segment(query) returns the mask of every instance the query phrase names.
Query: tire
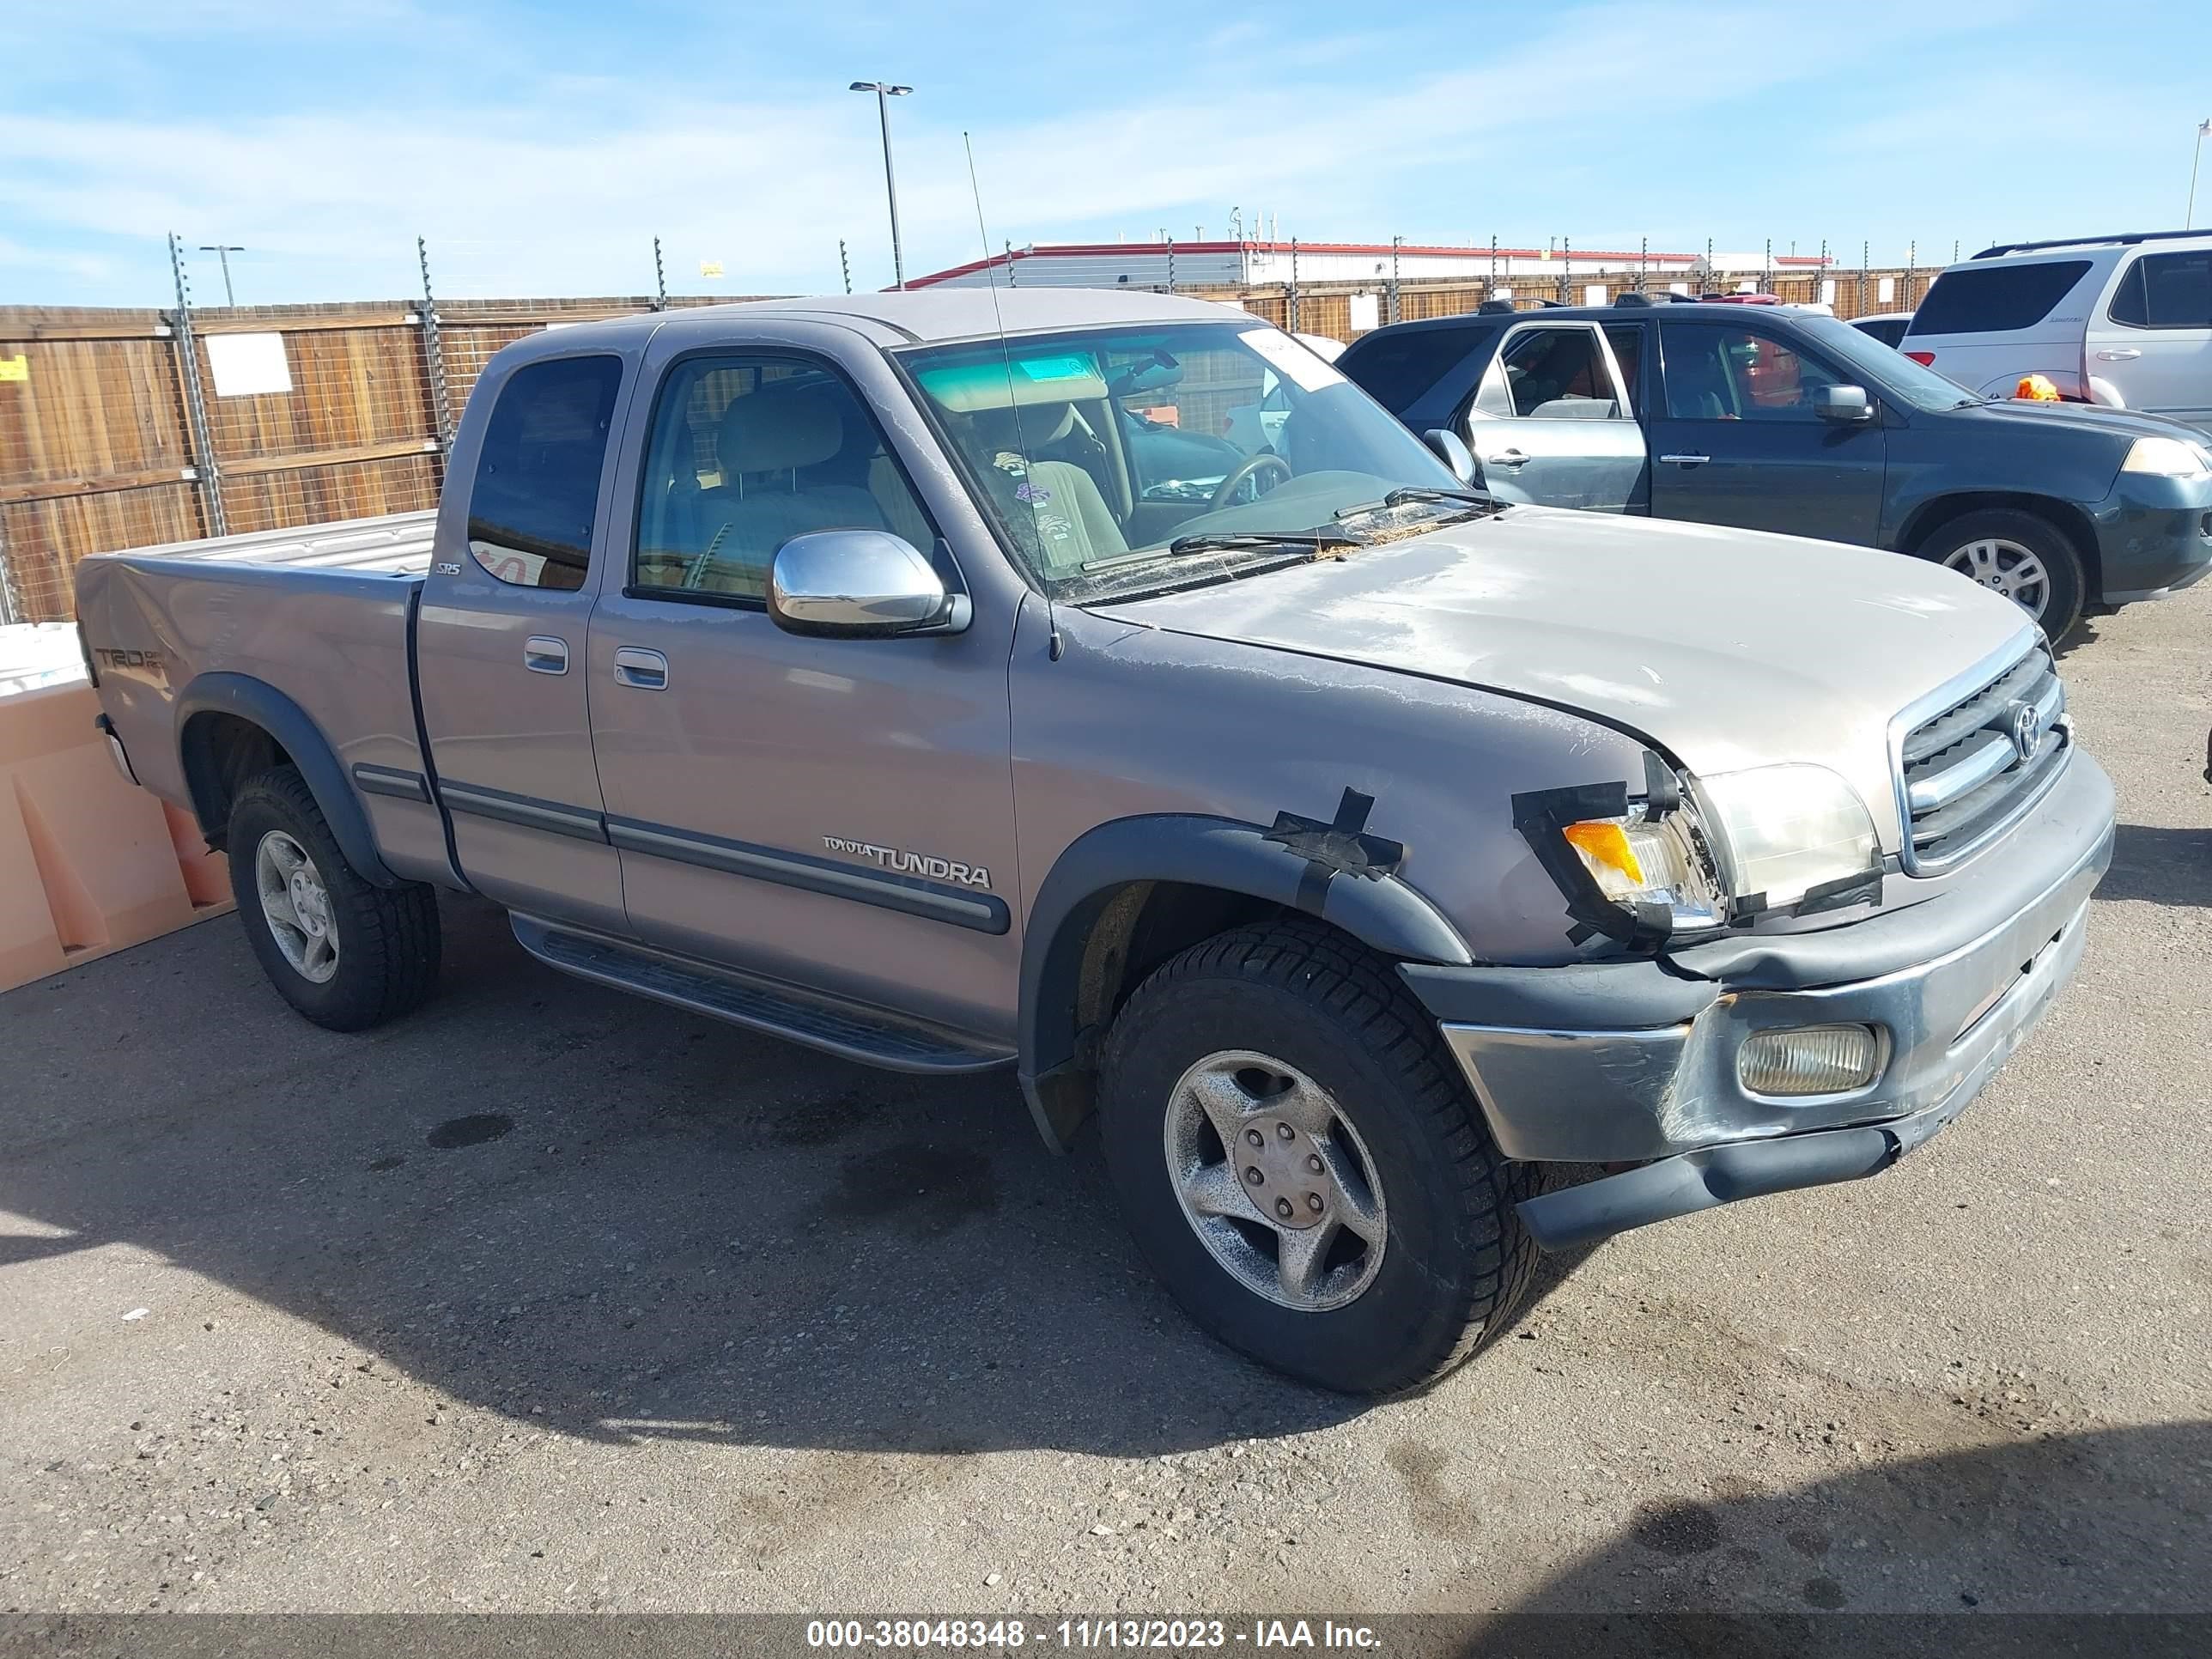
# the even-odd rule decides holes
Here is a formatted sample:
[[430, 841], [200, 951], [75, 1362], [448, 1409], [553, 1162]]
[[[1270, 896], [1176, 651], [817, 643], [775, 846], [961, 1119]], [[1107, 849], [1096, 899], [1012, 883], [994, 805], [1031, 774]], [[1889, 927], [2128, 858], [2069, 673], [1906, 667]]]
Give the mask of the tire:
[[[314, 798], [296, 769], [287, 764], [258, 775], [241, 787], [232, 807], [227, 840], [230, 877], [240, 916], [251, 946], [273, 986], [302, 1016], [330, 1030], [351, 1032], [377, 1026], [412, 1010], [426, 998], [436, 981], [441, 941], [434, 892], [422, 883], [387, 889], [371, 884], [347, 863]], [[305, 886], [267, 881], [268, 876], [296, 870], [294, 856], [302, 857], [307, 869]], [[264, 898], [264, 886], [279, 886], [276, 902]], [[289, 913], [299, 925], [285, 927], [276, 918]]]
[[[1103, 1059], [1099, 1106], [1106, 1158], [1126, 1221], [1156, 1274], [1197, 1324], [1227, 1346], [1322, 1388], [1357, 1394], [1395, 1393], [1435, 1379], [1465, 1359], [1499, 1326], [1527, 1288], [1537, 1253], [1513, 1206], [1539, 1190], [1534, 1168], [1502, 1158], [1431, 1023], [1385, 964], [1321, 924], [1301, 919], [1233, 931], [1200, 943], [1157, 969], [1129, 999], [1112, 1024]], [[1186, 1190], [1206, 1194], [1193, 1203], [1225, 1206], [1254, 1195], [1295, 1218], [1321, 1194], [1302, 1189], [1316, 1159], [1329, 1172], [1312, 1182], [1328, 1194], [1294, 1238], [1290, 1226], [1226, 1209], [1203, 1217], [1186, 1206]], [[1312, 1289], [1291, 1297], [1284, 1249], [1325, 1250]], [[1220, 1114], [1253, 1109], [1232, 1119], [1239, 1156], [1218, 1166]], [[1274, 1186], [1248, 1184], [1269, 1158]], [[1326, 1135], [1312, 1133], [1317, 1112], [1332, 1112]], [[1255, 1125], [1266, 1132], [1258, 1152], [1244, 1145]]]
[[[1919, 555], [2014, 599], [2042, 627], [2054, 644], [2059, 641], [2080, 623], [2086, 598], [2086, 566], [2072, 538], [2047, 520], [2027, 511], [1998, 507], [1970, 513], [1939, 526], [1917, 550]], [[2024, 556], [2039, 564], [2045, 579], [2021, 592], [2008, 584], [2017, 584]]]

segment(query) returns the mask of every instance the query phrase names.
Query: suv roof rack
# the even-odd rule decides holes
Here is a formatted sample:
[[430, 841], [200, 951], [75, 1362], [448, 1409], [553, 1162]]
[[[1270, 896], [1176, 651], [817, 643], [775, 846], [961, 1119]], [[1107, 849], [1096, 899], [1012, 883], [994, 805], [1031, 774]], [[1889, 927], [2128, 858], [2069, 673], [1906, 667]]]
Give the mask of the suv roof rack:
[[1977, 260], [2046, 249], [2108, 244], [2130, 246], [2147, 241], [2212, 237], [2212, 230], [2201, 228], [2070, 237], [1993, 246], [1971, 257]]
[[1628, 291], [1616, 295], [1611, 302], [1615, 308], [1627, 307], [1632, 308], [1651, 307], [1655, 302], [1649, 294], [1640, 292]]
[[1503, 299], [1488, 299], [1480, 302], [1476, 308], [1476, 314], [1504, 314], [1514, 313], [1518, 309], [1514, 301]]

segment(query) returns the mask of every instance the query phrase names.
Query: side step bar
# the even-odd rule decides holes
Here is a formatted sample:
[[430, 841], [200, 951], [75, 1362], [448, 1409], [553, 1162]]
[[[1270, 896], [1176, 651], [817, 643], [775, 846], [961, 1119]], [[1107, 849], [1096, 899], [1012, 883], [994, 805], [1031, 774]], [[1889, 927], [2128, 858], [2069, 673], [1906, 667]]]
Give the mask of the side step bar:
[[515, 913], [510, 919], [517, 941], [533, 957], [562, 971], [867, 1065], [907, 1073], [966, 1074], [1012, 1066], [1015, 1053], [980, 1044], [969, 1036], [726, 969], [696, 963], [642, 946], [568, 930]]

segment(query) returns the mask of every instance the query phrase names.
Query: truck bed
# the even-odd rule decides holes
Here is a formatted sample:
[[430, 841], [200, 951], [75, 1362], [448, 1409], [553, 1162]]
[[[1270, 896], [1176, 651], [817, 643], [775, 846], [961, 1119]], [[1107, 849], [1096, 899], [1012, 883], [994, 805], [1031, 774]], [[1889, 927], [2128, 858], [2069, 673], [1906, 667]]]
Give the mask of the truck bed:
[[[324, 736], [349, 778], [357, 767], [422, 773], [410, 672], [410, 635], [415, 604], [428, 568], [435, 513], [426, 511], [289, 530], [252, 532], [88, 557], [77, 569], [77, 613], [110, 716], [141, 782], [162, 797], [192, 810], [184, 728], [196, 719], [218, 719], [246, 681], [280, 691]], [[420, 823], [388, 826], [403, 849], [424, 837]], [[373, 820], [386, 816], [373, 797], [367, 804]]]

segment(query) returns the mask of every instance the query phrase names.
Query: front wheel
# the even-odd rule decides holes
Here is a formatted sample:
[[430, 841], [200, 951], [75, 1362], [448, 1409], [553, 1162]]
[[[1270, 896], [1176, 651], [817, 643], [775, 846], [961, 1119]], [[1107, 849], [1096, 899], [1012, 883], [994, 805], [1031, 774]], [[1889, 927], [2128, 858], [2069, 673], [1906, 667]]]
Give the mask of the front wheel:
[[328, 1029], [348, 1031], [368, 1029], [408, 1012], [425, 999], [435, 982], [441, 942], [434, 893], [419, 882], [389, 890], [370, 883], [349, 866], [310, 790], [296, 769], [283, 765], [253, 778], [238, 793], [229, 820], [227, 847], [234, 896], [250, 944], [270, 981], [298, 1012]]
[[1940, 527], [1920, 548], [1921, 554], [2013, 600], [2039, 623], [2054, 644], [2079, 622], [2085, 600], [2085, 568], [2080, 553], [2069, 538], [2045, 520], [2019, 509], [1991, 509], [1967, 514]]
[[1534, 1190], [1529, 1171], [1502, 1159], [1430, 1022], [1384, 965], [1320, 924], [1300, 921], [1234, 931], [1194, 946], [1156, 971], [1123, 1006], [1110, 1032], [1102, 1079], [1101, 1112], [1106, 1155], [1127, 1223], [1169, 1291], [1209, 1334], [1281, 1371], [1340, 1391], [1382, 1394], [1423, 1383], [1458, 1364], [1503, 1321], [1526, 1288], [1535, 1251], [1513, 1207]]

